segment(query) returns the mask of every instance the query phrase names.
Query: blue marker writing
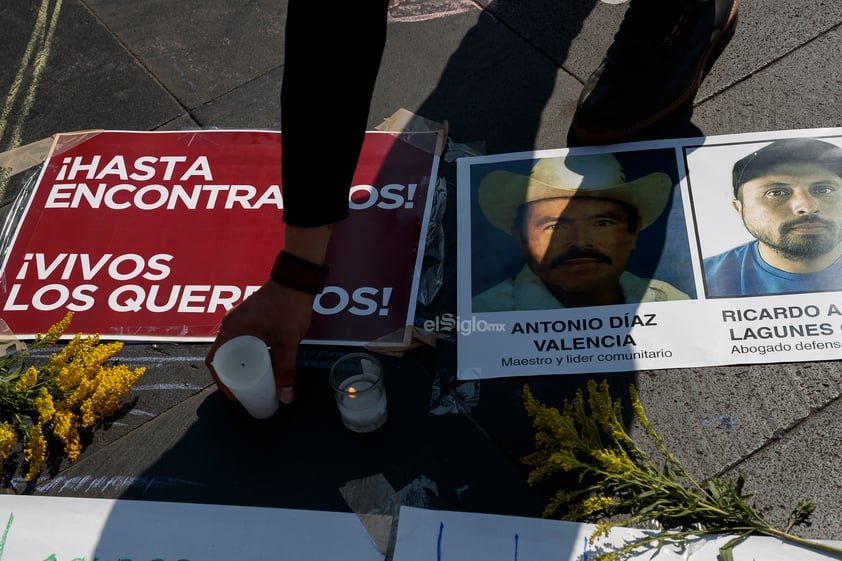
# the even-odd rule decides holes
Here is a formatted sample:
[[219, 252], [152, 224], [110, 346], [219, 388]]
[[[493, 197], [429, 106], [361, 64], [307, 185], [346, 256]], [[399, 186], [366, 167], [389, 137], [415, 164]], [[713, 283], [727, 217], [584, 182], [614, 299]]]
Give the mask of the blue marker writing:
[[440, 524], [437, 542], [437, 561], [441, 561], [442, 559], [441, 549], [443, 532], [443, 520]]

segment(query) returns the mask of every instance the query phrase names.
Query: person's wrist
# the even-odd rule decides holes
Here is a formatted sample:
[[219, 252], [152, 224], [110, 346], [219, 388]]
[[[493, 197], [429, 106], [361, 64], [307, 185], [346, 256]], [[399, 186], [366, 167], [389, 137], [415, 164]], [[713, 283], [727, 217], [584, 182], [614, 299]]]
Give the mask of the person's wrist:
[[332, 225], [327, 225], [315, 227], [300, 227], [289, 225], [285, 225], [283, 244], [283, 248], [289, 253], [315, 264], [324, 264], [332, 230]]
[[286, 251], [282, 250], [277, 256], [271, 269], [270, 274], [271, 280], [281, 285], [306, 293], [316, 295], [321, 293], [324, 289], [329, 269], [327, 265], [315, 263]]

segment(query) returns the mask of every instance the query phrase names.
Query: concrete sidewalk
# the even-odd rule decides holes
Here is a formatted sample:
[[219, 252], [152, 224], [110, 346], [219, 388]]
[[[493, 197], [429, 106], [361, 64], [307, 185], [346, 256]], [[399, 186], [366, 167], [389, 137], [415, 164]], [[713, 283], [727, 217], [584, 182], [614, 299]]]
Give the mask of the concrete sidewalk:
[[[546, 402], [560, 401], [588, 378], [579, 375], [455, 384], [455, 357], [452, 341], [390, 360], [390, 403], [399, 404], [386, 429], [363, 441], [345, 432], [332, 416], [334, 405], [320, 400], [324, 367], [341, 351], [328, 348], [304, 349], [302, 359], [308, 364], [295, 405], [267, 424], [257, 426], [221, 398], [203, 365], [206, 345], [131, 345], [123, 353], [132, 366], [149, 366], [133, 414], [102, 435], [76, 464], [43, 481], [34, 492], [58, 495], [121, 497], [339, 510], [346, 508], [336, 490], [346, 481], [382, 472], [412, 505], [539, 516], [547, 491], [528, 487], [519, 458], [531, 449], [531, 431], [520, 402], [520, 388], [527, 381]], [[95, 128], [115, 130], [170, 130], [220, 128], [280, 128], [279, 90], [283, 65], [284, 4], [273, 1], [197, 0], [35, 0], [0, 4], [4, 33], [0, 92], [5, 96], [0, 117], [0, 152], [61, 132]], [[450, 139], [489, 154], [566, 147], [573, 109], [583, 82], [609, 45], [627, 4], [592, 0], [502, 0], [489, 5], [461, 0], [409, 0], [393, 3], [387, 47], [368, 121], [372, 128], [401, 107], [449, 126]], [[802, 498], [817, 502], [812, 526], [794, 530], [810, 538], [842, 539], [842, 372], [835, 361], [650, 371], [611, 375], [612, 384], [636, 383], [650, 417], [671, 448], [699, 477], [746, 475], [746, 488], [769, 521], [782, 528], [790, 509]], [[842, 126], [842, 3], [819, 0], [743, 0], [737, 33], [700, 90], [690, 120], [669, 122], [658, 134], [679, 137], [787, 129]], [[446, 282], [429, 313], [455, 310], [455, 242], [450, 235]], [[453, 188], [454, 164], [443, 161], [442, 174]], [[16, 192], [14, 177], [2, 199], [6, 211]], [[456, 220], [451, 203], [446, 219], [451, 233]]]

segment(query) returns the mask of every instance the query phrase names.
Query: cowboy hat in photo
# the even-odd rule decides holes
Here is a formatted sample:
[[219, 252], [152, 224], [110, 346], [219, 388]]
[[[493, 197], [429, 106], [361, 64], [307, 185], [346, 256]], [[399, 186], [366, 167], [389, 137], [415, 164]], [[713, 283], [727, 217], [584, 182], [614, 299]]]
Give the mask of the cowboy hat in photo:
[[569, 155], [539, 159], [528, 175], [502, 170], [492, 171], [480, 182], [478, 194], [479, 204], [487, 219], [495, 226], [509, 235], [517, 208], [521, 205], [543, 199], [585, 197], [620, 201], [631, 205], [637, 209], [641, 219], [641, 229], [648, 227], [662, 214], [669, 200], [672, 184], [670, 177], [663, 172], [654, 172], [629, 182], [625, 181], [625, 174], [618, 160], [612, 154], [592, 154], [588, 155]]

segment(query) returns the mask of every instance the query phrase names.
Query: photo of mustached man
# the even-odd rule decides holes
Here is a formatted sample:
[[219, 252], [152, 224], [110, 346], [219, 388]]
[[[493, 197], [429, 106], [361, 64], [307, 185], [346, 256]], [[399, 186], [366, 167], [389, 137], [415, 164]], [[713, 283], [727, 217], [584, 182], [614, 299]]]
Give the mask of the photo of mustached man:
[[704, 260], [704, 270], [707, 294], [713, 297], [727, 297], [842, 290], [842, 166], [842, 148], [829, 142], [810, 138], [793, 138], [774, 141], [745, 155], [734, 164], [731, 171], [732, 206], [753, 239], [749, 242]]
[[473, 313], [513, 310], [539, 310], [690, 299], [688, 294], [665, 281], [637, 276], [626, 270], [630, 257], [637, 247], [641, 231], [652, 225], [664, 211], [669, 202], [673, 183], [669, 175], [657, 171], [628, 182], [618, 159], [611, 154], [569, 155], [539, 159], [527, 174], [497, 169], [489, 173], [480, 182], [477, 193], [478, 205], [490, 224], [510, 236], [521, 250], [525, 262], [518, 272], [472, 297]]

